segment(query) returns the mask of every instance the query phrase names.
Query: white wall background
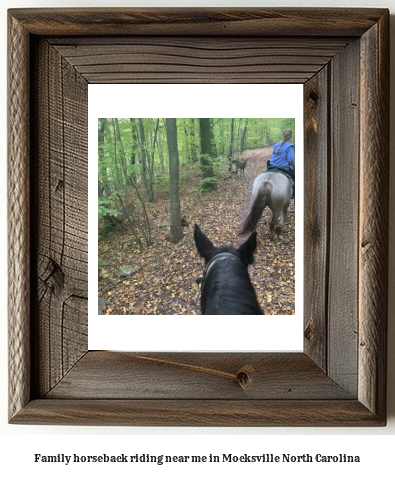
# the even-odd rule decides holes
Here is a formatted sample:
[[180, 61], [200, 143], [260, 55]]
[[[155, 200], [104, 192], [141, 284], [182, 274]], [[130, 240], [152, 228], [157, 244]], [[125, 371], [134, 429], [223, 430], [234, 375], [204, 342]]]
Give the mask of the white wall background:
[[[192, 429], [106, 428], [11, 426], [7, 424], [7, 259], [7, 239], [4, 226], [7, 220], [6, 199], [6, 174], [7, 134], [6, 125], [7, 83], [6, 79], [7, 9], [21, 7], [69, 7], [132, 6], [157, 7], [161, 6], [278, 7], [383, 7], [391, 10], [391, 65], [392, 84], [395, 80], [395, 0], [374, 1], [362, 0], [351, 1], [333, 0], [329, 3], [325, 0], [314, 0], [302, 2], [287, 0], [274, 1], [252, 0], [245, 2], [240, 0], [214, 1], [204, 0], [130, 1], [90, 0], [86, 1], [36, 0], [3, 0], [1, 4], [0, 31], [0, 92], [1, 96], [0, 145], [0, 222], [3, 226], [0, 238], [0, 307], [0, 433], [3, 437], [0, 453], [0, 469], [4, 477], [3, 471], [12, 468], [13, 475], [22, 472], [46, 476], [65, 476], [78, 470], [78, 475], [92, 471], [99, 476], [113, 472], [112, 465], [79, 469], [62, 465], [34, 463], [34, 453], [53, 455], [60, 453], [98, 454], [139, 453], [193, 454], [224, 453], [319, 453], [334, 454], [338, 453], [361, 454], [362, 465], [340, 465], [294, 464], [292, 469], [285, 466], [275, 469], [243, 466], [242, 470], [253, 476], [261, 476], [269, 470], [279, 473], [319, 473], [322, 477], [337, 472], [345, 473], [365, 472], [367, 476], [384, 470], [390, 474], [394, 467], [391, 454], [395, 444], [395, 298], [393, 291], [395, 284], [395, 247], [389, 254], [390, 278], [389, 311], [388, 424], [386, 428], [348, 428], [312, 429], [302, 428], [286, 429]], [[390, 211], [390, 244], [395, 245], [395, 161], [394, 141], [392, 137], [390, 181], [392, 185]], [[201, 466], [189, 467], [178, 465], [144, 469], [144, 475], [160, 471], [162, 475], [183, 476], [205, 471]], [[138, 468], [124, 467], [117, 472], [118, 476], [133, 476]], [[395, 96], [391, 91], [391, 124], [395, 124]], [[239, 471], [232, 465], [228, 465], [227, 471]]]

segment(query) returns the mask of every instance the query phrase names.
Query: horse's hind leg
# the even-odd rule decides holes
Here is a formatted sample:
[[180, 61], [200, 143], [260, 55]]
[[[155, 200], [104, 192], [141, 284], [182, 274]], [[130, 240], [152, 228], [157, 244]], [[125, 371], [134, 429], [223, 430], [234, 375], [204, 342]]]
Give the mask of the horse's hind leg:
[[280, 219], [279, 224], [276, 225], [275, 228], [276, 235], [279, 237], [281, 236], [282, 230], [283, 227], [287, 216], [288, 206], [289, 208], [289, 203], [288, 203], [283, 206], [282, 214], [280, 215]]
[[284, 205], [283, 210], [281, 216], [280, 223], [278, 227], [278, 234], [280, 237], [287, 215], [287, 214], [289, 203], [288, 203]]
[[289, 208], [289, 203], [286, 203], [283, 208], [282, 222], [282, 226], [284, 224], [287, 216], [288, 206]]
[[[278, 234], [279, 236], [278, 229], [279, 225], [278, 224], [279, 213], [275, 212], [273, 212], [271, 217], [270, 226], [270, 237], [273, 241], [278, 239]], [[281, 232], [281, 228], [280, 226], [280, 230]]]

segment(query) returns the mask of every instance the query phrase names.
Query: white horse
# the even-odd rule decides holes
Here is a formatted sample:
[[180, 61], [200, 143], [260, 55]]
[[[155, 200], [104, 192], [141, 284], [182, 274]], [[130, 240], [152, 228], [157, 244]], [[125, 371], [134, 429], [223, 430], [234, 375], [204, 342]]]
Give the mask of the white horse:
[[251, 209], [239, 234], [244, 235], [250, 232], [255, 232], [257, 224], [263, 213], [264, 209], [268, 206], [272, 212], [270, 223], [270, 236], [272, 240], [278, 239], [281, 234], [283, 225], [286, 218], [287, 212], [292, 195], [293, 186], [290, 178], [279, 171], [266, 171], [258, 176], [254, 180], [251, 199]]

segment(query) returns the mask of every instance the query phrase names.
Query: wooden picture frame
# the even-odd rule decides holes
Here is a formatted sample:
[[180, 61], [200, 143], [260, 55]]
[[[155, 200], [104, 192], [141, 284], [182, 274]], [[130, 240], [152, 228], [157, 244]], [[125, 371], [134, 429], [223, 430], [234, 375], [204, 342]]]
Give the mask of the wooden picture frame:
[[[386, 361], [389, 127], [389, 12], [384, 9], [185, 9], [14, 9], [9, 14], [9, 421], [18, 424], [170, 426], [383, 426], [386, 422]], [[304, 83], [305, 116], [305, 266], [304, 353], [155, 353], [143, 354], [87, 350], [87, 84], [116, 82], [172, 83]]]

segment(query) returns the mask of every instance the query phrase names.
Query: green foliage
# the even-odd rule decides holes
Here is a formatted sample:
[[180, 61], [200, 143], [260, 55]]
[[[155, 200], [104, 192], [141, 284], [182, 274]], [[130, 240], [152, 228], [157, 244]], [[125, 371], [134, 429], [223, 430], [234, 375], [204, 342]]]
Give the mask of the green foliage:
[[196, 193], [200, 194], [201, 193], [201, 189], [199, 188], [191, 188], [186, 191], [190, 194]]
[[202, 178], [200, 182], [201, 187], [200, 191], [201, 193], [205, 193], [213, 191], [217, 185], [218, 179], [215, 175], [210, 177]]
[[[162, 189], [168, 181], [168, 166], [169, 162], [167, 146], [165, 123], [164, 119], [146, 118], [141, 119], [125, 118], [100, 118], [98, 122], [99, 138], [99, 179], [109, 190], [116, 191], [123, 195], [127, 178], [131, 176], [136, 179], [141, 188], [145, 189], [146, 182], [154, 181]], [[242, 138], [247, 124], [246, 149], [254, 149], [273, 144], [281, 139], [283, 128], [295, 128], [295, 120], [291, 118], [249, 118], [247, 122], [245, 118], [212, 118], [211, 123], [213, 132], [212, 143], [214, 155], [220, 157], [227, 157], [232, 150], [235, 157], [242, 152]], [[181, 178], [190, 171], [181, 169], [184, 165], [201, 167], [199, 119], [189, 118], [177, 118], [178, 148], [179, 153]], [[219, 159], [210, 160], [210, 164], [214, 169], [214, 173], [222, 166]], [[233, 144], [231, 149], [231, 127], [233, 123]], [[144, 130], [144, 142], [140, 141], [142, 129]], [[143, 160], [143, 151], [146, 156], [146, 165]]]
[[262, 139], [261, 135], [256, 135], [254, 136], [249, 136], [247, 140], [247, 149], [256, 149], [261, 147], [265, 145], [265, 144], [262, 140]]
[[99, 217], [102, 217], [110, 215], [116, 216], [120, 213], [118, 211], [109, 207], [108, 202], [108, 198], [106, 199], [99, 197], [98, 200], [98, 213]]
[[[99, 180], [106, 192], [115, 191], [125, 204], [135, 204], [136, 194], [144, 202], [155, 200], [154, 190], [160, 193], [169, 190], [169, 161], [165, 123], [165, 119], [149, 118], [99, 118], [98, 123], [99, 142], [98, 147], [98, 164]], [[229, 169], [229, 155], [237, 159], [243, 148], [254, 149], [274, 144], [279, 141], [285, 128], [295, 129], [295, 120], [291, 118], [210, 118], [211, 131], [211, 155], [201, 156], [200, 131], [199, 119], [187, 118], [177, 118], [177, 138], [180, 167], [180, 179], [186, 179], [197, 174], [201, 176], [200, 188], [191, 188], [190, 192], [206, 192], [215, 188], [217, 183], [216, 175]], [[119, 214], [112, 206], [120, 201], [107, 195], [106, 199], [99, 198], [98, 211], [99, 217]], [[130, 180], [132, 180], [136, 189], [131, 188]]]
[[155, 187], [156, 187], [158, 191], [162, 192], [164, 191], [168, 191], [169, 185], [169, 179], [168, 174], [157, 174], [155, 178]]

